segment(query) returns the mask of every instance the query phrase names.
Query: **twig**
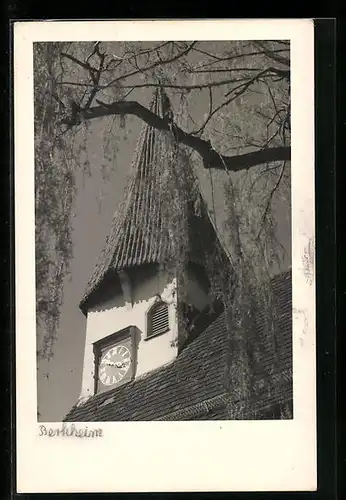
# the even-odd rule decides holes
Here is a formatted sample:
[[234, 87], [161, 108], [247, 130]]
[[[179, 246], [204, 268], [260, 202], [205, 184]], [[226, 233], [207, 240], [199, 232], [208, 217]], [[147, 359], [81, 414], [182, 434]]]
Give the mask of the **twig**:
[[[197, 52], [199, 52], [212, 58], [216, 60], [217, 61], [226, 61], [235, 59], [243, 57], [250, 56], [265, 54], [265, 50], [248, 52], [249, 53], [237, 54], [230, 56], [221, 57], [203, 50], [195, 47], [193, 50]], [[287, 49], [276, 49], [272, 51], [275, 53], [286, 52], [287, 52]]]
[[194, 41], [184, 50], [178, 54], [177, 54], [171, 58], [165, 59], [167, 60], [157, 61], [150, 65], [145, 68], [142, 68], [138, 70], [136, 70], [125, 75], [122, 75], [113, 80], [103, 88], [107, 88], [122, 80], [126, 79], [135, 75], [139, 73], [140, 72], [147, 71], [151, 70], [160, 65], [164, 65], [169, 64], [188, 54], [192, 49], [193, 47], [197, 42]]
[[[223, 86], [224, 85], [228, 85], [232, 83], [237, 83], [240, 81], [245, 81], [249, 79], [245, 77], [241, 79], [231, 79], [216, 81], [208, 83], [199, 84], [191, 85], [184, 85], [164, 83], [158, 83], [150, 82], [141, 84], [127, 85], [122, 85], [121, 87], [126, 89], [127, 88], [139, 89], [140, 88], [154, 88], [163, 87], [169, 89], [173, 89], [189, 91], [194, 90], [200, 90], [206, 88]], [[89, 87], [93, 87], [93, 84], [86, 83], [82, 82], [63, 81], [58, 83], [61, 85], [80, 86]], [[108, 88], [112, 85], [108, 84], [100, 85], [99, 88], [103, 90]]]
[[201, 133], [205, 128], [207, 124], [210, 120], [219, 110], [228, 105], [247, 90], [249, 86], [256, 82], [257, 78], [262, 74], [266, 72], [268, 70], [264, 70], [264, 71], [260, 73], [255, 77], [251, 79], [246, 83], [238, 86], [233, 89], [225, 94], [227, 96], [231, 93], [236, 91], [237, 90], [239, 91], [233, 96], [217, 107], [210, 113], [208, 117], [202, 125], [199, 130], [194, 132], [197, 135]]
[[[290, 60], [282, 56], [278, 55], [273, 51], [267, 48], [264, 43], [263, 43], [259, 41], [258, 42], [254, 42], [254, 45], [262, 49], [267, 57], [279, 63], [289, 67], [290, 65]], [[286, 50], [282, 50], [286, 52], [288, 51]]]
[[258, 72], [262, 70], [262, 68], [251, 68], [243, 67], [241, 68], [224, 68], [210, 69], [204, 70], [192, 69], [188, 71], [191, 73], [226, 73], [238, 71]]
[[265, 219], [267, 216], [272, 199], [275, 192], [278, 188], [282, 179], [283, 175], [286, 166], [286, 162], [285, 160], [282, 164], [281, 172], [280, 173], [278, 179], [273, 188], [268, 198], [265, 210], [261, 218], [261, 224], [256, 240], [258, 240], [264, 227], [264, 223]]

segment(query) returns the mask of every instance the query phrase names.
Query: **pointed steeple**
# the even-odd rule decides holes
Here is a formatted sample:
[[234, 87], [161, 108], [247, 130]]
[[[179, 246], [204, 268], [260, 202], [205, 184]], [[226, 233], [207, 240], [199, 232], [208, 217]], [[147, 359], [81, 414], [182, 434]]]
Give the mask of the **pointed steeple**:
[[[80, 304], [81, 309], [85, 312], [90, 298], [99, 289], [103, 282], [109, 276], [120, 271], [146, 264], [163, 262], [167, 257], [167, 212], [163, 212], [163, 206], [162, 177], [167, 164], [167, 133], [145, 123], [142, 128], [134, 157], [132, 163], [132, 171], [122, 204], [116, 212], [103, 250], [88, 283], [83, 297]], [[188, 220], [190, 245], [189, 258], [192, 262], [203, 265], [207, 243], [209, 248], [221, 245], [209, 216], [207, 208], [198, 189], [194, 189], [189, 204], [189, 211]], [[149, 109], [161, 118], [166, 119], [166, 110], [167, 96], [162, 88], [158, 88], [155, 92]]]

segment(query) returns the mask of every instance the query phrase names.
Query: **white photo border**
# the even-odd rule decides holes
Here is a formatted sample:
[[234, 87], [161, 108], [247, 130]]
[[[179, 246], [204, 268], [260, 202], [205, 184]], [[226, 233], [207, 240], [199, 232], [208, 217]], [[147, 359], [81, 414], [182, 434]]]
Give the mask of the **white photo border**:
[[[304, 257], [308, 248], [315, 248], [314, 125], [314, 29], [312, 20], [253, 20], [126, 21], [62, 21], [14, 22], [14, 106], [15, 148], [15, 222], [16, 360], [17, 492], [22, 493], [100, 492], [279, 491], [315, 491], [317, 486], [316, 439], [315, 267], [314, 259], [310, 263], [310, 276], [306, 278]], [[37, 421], [35, 279], [34, 160], [33, 41], [108, 41], [135, 40], [176, 40], [239, 40], [244, 39], [291, 40], [292, 154], [292, 240], [294, 420], [277, 421], [126, 422], [94, 423], [87, 426], [102, 429], [103, 438], [81, 439], [69, 437], [51, 438], [40, 435], [40, 425]], [[122, 450], [121, 458], [113, 452], [115, 447]], [[46, 424], [61, 429], [61, 422]], [[75, 424], [82, 429], [84, 424]]]

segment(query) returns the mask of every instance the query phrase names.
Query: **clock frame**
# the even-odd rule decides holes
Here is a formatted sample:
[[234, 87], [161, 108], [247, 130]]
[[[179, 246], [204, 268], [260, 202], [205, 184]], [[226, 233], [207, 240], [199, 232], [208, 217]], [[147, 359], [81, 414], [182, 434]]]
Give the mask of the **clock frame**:
[[135, 328], [131, 326], [114, 333], [94, 343], [94, 357], [95, 361], [94, 382], [94, 393], [96, 394], [116, 388], [133, 379], [135, 375], [136, 358], [135, 339]]

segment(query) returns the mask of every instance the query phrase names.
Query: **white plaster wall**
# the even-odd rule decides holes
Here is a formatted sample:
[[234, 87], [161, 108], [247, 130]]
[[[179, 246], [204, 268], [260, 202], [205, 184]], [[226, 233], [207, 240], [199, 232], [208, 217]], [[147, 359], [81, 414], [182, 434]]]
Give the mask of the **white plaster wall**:
[[[130, 325], [136, 326], [140, 332], [140, 337], [137, 355], [136, 377], [140, 376], [171, 361], [176, 357], [177, 349], [170, 344], [176, 340], [177, 331], [176, 324], [176, 285], [175, 280], [168, 283], [168, 276], [161, 272], [159, 276], [155, 274], [144, 278], [141, 283], [136, 285], [132, 291], [133, 305], [125, 304], [123, 296], [117, 295], [103, 303], [102, 307], [96, 307], [88, 311], [82, 386], [81, 400], [94, 394], [94, 364], [93, 343]], [[161, 295], [162, 299], [169, 303], [169, 312], [170, 330], [166, 333], [145, 341], [146, 333], [146, 312], [154, 302], [157, 292]]]

